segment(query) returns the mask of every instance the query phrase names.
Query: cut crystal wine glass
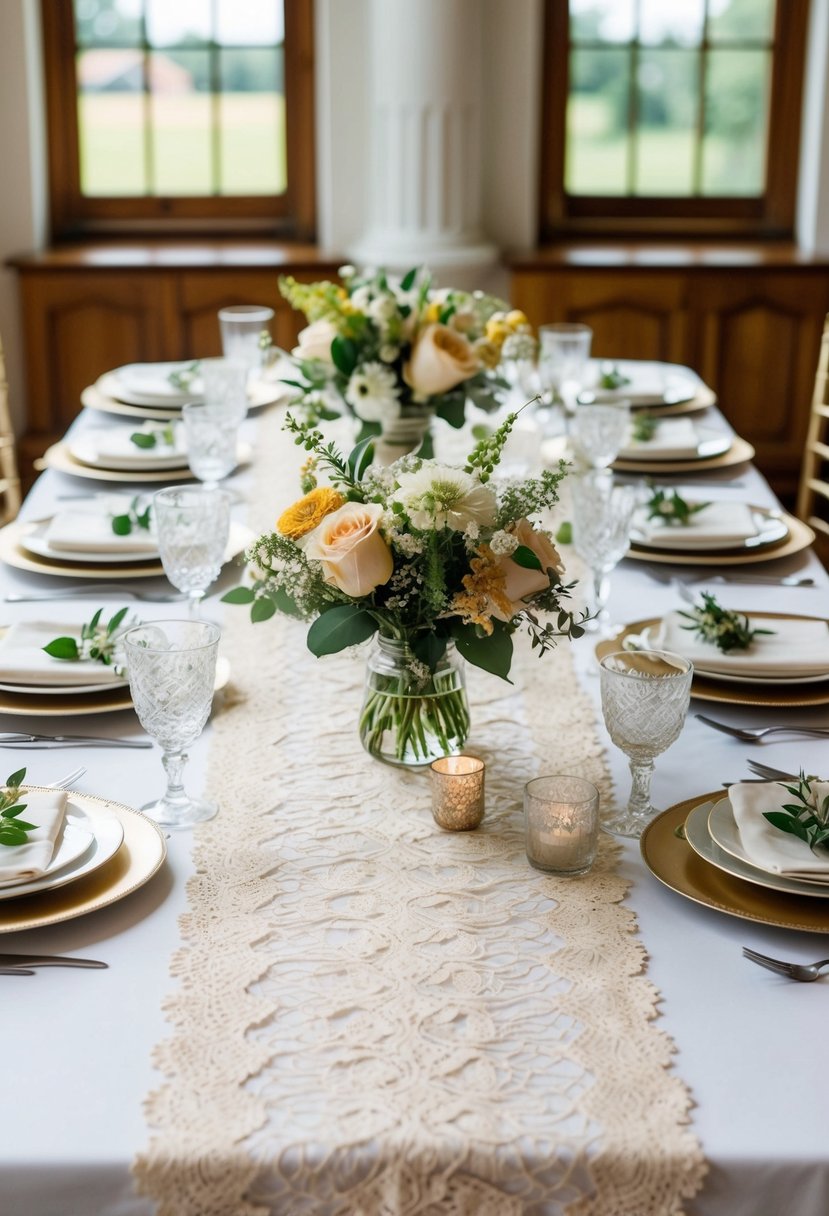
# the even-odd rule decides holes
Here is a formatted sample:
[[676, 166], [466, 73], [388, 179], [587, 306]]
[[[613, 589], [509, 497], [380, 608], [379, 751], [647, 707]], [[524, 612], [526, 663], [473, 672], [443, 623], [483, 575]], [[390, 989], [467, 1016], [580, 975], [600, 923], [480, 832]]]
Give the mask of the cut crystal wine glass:
[[198, 738], [207, 720], [212, 703], [220, 628], [212, 623], [189, 620], [152, 621], [133, 627], [122, 636], [131, 694], [137, 715], [144, 729], [162, 748], [162, 760], [167, 776], [167, 787], [163, 796], [142, 807], [142, 811], [160, 824], [174, 828], [184, 827], [213, 817], [218, 809], [215, 803], [191, 798], [184, 792], [181, 773], [187, 760], [185, 749]]
[[215, 487], [237, 467], [238, 428], [242, 417], [237, 404], [187, 403], [182, 409], [186, 439], [188, 463], [191, 470], [198, 479], [209, 486]]
[[613, 743], [629, 757], [632, 786], [627, 808], [604, 822], [604, 828], [619, 835], [639, 837], [644, 828], [657, 812], [651, 802], [650, 787], [655, 757], [667, 749], [679, 736], [688, 710], [693, 672], [691, 661], [670, 652], [644, 650], [612, 653], [603, 657], [600, 664], [601, 696], [604, 720]]
[[576, 551], [590, 566], [592, 574], [595, 617], [585, 628], [607, 634], [612, 630], [607, 609], [610, 586], [609, 575], [628, 550], [633, 516], [637, 505], [637, 492], [634, 486], [615, 486], [611, 474], [602, 470], [570, 478], [573, 498], [573, 541]]
[[630, 430], [630, 409], [627, 400], [609, 404], [578, 404], [570, 422], [570, 442], [577, 461], [593, 469], [603, 469], [610, 465], [625, 445]]
[[160, 556], [165, 573], [174, 586], [189, 596], [191, 616], [195, 619], [198, 615], [198, 606], [207, 589], [218, 576], [225, 558], [229, 532], [231, 498], [225, 491], [209, 486], [168, 487], [152, 496]]

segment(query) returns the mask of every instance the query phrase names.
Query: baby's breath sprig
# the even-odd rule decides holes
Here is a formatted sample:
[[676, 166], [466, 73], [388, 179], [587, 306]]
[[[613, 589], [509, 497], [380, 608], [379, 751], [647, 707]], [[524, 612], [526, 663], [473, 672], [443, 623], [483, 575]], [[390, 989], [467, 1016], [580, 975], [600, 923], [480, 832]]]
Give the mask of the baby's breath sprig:
[[784, 789], [796, 800], [794, 803], [784, 804], [779, 811], [763, 812], [764, 817], [777, 829], [796, 836], [805, 842], [813, 850], [818, 846], [829, 846], [829, 796], [820, 797], [811, 784], [819, 779], [812, 776], [807, 777], [801, 768], [797, 785], [783, 785]]
[[114, 662], [119, 636], [119, 628], [129, 609], [125, 607], [116, 612], [106, 625], [101, 624], [102, 608], [98, 609], [91, 621], [81, 627], [80, 645], [74, 637], [68, 636], [58, 637], [42, 648], [53, 658], [64, 660], [88, 660], [97, 661], [107, 666], [113, 665], [116, 672], [120, 669]]
[[638, 442], [647, 442], [653, 438], [661, 423], [658, 418], [648, 413], [640, 413], [633, 419], [632, 432], [633, 438]]
[[689, 525], [693, 516], [710, 506], [709, 502], [696, 503], [692, 504], [681, 497], [677, 491], [673, 489], [669, 494], [664, 490], [651, 486], [652, 493], [646, 505], [649, 520], [657, 519], [661, 522], [672, 525], [685, 526]]
[[682, 611], [678, 614], [693, 622], [681, 628], [695, 632], [705, 641], [711, 643], [724, 653], [732, 651], [748, 649], [756, 636], [774, 634], [773, 629], [751, 629], [748, 616], [722, 608], [711, 593], [701, 592], [702, 605], [695, 606], [688, 612]]
[[537, 395], [509, 415], [497, 429], [481, 437], [467, 458], [465, 469], [469, 474], [477, 469], [479, 480], [483, 483], [487, 482], [500, 461], [503, 450], [520, 412], [534, 402], [541, 398]]

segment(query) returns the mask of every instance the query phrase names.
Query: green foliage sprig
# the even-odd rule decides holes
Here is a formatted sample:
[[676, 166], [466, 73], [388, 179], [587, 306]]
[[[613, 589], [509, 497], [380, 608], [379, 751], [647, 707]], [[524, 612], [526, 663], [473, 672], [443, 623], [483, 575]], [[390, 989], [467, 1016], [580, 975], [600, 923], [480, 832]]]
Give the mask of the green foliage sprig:
[[599, 387], [606, 390], [615, 390], [631, 383], [631, 379], [619, 370], [618, 364], [604, 365], [599, 380]]
[[137, 496], [132, 499], [127, 512], [113, 515], [111, 523], [113, 533], [122, 536], [131, 534], [134, 527], [149, 531], [151, 524], [151, 505], [147, 506], [143, 511], [139, 511], [140, 498]]
[[23, 844], [28, 841], [28, 834], [39, 826], [20, 819], [20, 814], [28, 804], [19, 802], [20, 788], [26, 773], [25, 767], [8, 776], [5, 787], [0, 795], [0, 845], [11, 847]]
[[180, 391], [185, 392], [189, 391], [200, 370], [200, 361], [194, 361], [186, 366], [173, 371], [168, 375], [168, 379], [171, 385]]
[[479, 479], [482, 483], [487, 482], [500, 461], [504, 447], [514, 426], [516, 420], [521, 411], [534, 402], [540, 400], [540, 395], [536, 395], [515, 411], [510, 413], [501, 425], [493, 431], [481, 436], [467, 459], [465, 469], [470, 473], [477, 470]]
[[130, 441], [138, 448], [144, 450], [150, 450], [158, 446], [166, 446], [173, 447], [175, 443], [175, 433], [173, 425], [169, 423], [162, 427], [153, 427], [140, 431], [135, 432], [130, 435]]
[[295, 443], [314, 455], [317, 464], [328, 468], [331, 482], [342, 488], [348, 497], [361, 501], [364, 497], [359, 486], [360, 479], [372, 460], [374, 451], [373, 440], [371, 436], [358, 443], [346, 459], [342, 455], [334, 442], [326, 443], [322, 432], [309, 420], [298, 420], [289, 411], [284, 418], [283, 429], [295, 436]]
[[127, 606], [117, 611], [106, 625], [101, 624], [102, 607], [97, 610], [90, 622], [82, 626], [80, 644], [74, 637], [68, 636], [57, 637], [42, 648], [51, 657], [62, 660], [86, 660], [97, 661], [107, 666], [115, 665], [113, 670], [120, 671], [119, 665], [114, 664], [118, 638], [118, 630], [128, 611]]
[[637, 414], [633, 419], [632, 428], [632, 434], [635, 441], [644, 443], [650, 441], [656, 433], [660, 424], [660, 420], [655, 416], [646, 412]]
[[796, 836], [807, 844], [813, 850], [820, 846], [826, 846], [829, 841], [829, 795], [824, 796], [821, 801], [811, 783], [817, 780], [814, 776], [807, 777], [801, 769], [796, 787], [783, 784], [784, 789], [796, 799], [795, 803], [784, 804], [780, 811], [763, 812], [764, 817], [777, 829]]
[[680, 526], [688, 526], [694, 516], [711, 505], [709, 502], [696, 503], [692, 504], [682, 498], [676, 490], [669, 492], [661, 489], [651, 487], [652, 493], [646, 505], [649, 520], [657, 519], [663, 523]]
[[724, 653], [748, 649], [756, 636], [773, 634], [775, 631], [768, 629], [751, 629], [748, 616], [723, 608], [711, 593], [701, 592], [702, 605], [695, 606], [688, 612], [682, 611], [678, 614], [693, 622], [681, 628], [695, 632], [705, 641], [714, 645]]

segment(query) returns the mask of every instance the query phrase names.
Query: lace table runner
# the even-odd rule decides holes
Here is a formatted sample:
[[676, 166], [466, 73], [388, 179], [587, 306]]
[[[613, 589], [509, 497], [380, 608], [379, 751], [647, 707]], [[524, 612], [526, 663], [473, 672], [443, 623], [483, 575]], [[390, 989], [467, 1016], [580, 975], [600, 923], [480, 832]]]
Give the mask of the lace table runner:
[[[390, 769], [363, 754], [356, 737], [366, 653], [356, 651], [315, 661], [305, 648], [305, 625], [282, 617], [251, 627], [244, 609], [228, 610], [222, 644], [242, 699], [213, 722], [208, 786], [222, 807], [219, 817], [198, 829], [182, 946], [171, 966], [179, 986], [165, 1006], [174, 1034], [155, 1050], [165, 1084], [147, 1100], [154, 1138], [134, 1166], [140, 1189], [158, 1202], [159, 1216], [555, 1216], [668, 1216], [699, 1188], [706, 1167], [688, 1122], [689, 1093], [669, 1068], [674, 1046], [654, 1024], [658, 994], [642, 974], [645, 957], [616, 867], [618, 845], [603, 835], [597, 865], [582, 878], [557, 879], [530, 869], [524, 853], [521, 812], [522, 784], [539, 772], [574, 772], [593, 780], [610, 797], [610, 784], [589, 701], [577, 684], [567, 645], [541, 660], [517, 643], [510, 684], [467, 667], [472, 730], [468, 749], [486, 758], [487, 816], [479, 831], [444, 834], [431, 821], [429, 775]], [[288, 497], [301, 455], [272, 418], [263, 423], [255, 525], [264, 526]]]

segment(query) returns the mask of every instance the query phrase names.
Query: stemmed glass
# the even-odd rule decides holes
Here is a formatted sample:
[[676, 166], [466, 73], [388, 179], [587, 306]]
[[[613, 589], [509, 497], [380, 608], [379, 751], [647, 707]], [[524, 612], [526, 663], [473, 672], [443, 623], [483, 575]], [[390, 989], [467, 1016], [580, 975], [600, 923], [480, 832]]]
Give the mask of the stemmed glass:
[[214, 488], [237, 467], [238, 433], [241, 415], [237, 404], [202, 403], [187, 403], [182, 409], [187, 448], [188, 464], [194, 475], [205, 484]]
[[200, 735], [211, 710], [220, 628], [212, 623], [188, 620], [146, 622], [129, 630], [122, 636], [131, 695], [141, 725], [162, 748], [162, 762], [168, 779], [164, 796], [143, 806], [142, 811], [160, 824], [173, 828], [181, 828], [213, 817], [219, 809], [215, 803], [189, 797], [182, 786], [182, 772], [188, 758], [185, 751]]
[[638, 837], [652, 817], [657, 813], [651, 802], [650, 787], [655, 757], [667, 749], [680, 735], [689, 704], [693, 669], [689, 660], [670, 652], [641, 650], [608, 654], [600, 662], [601, 695], [604, 720], [613, 743], [629, 757], [632, 786], [627, 808], [603, 823], [605, 829], [620, 835]]
[[633, 516], [637, 505], [637, 492], [635, 487], [614, 485], [612, 475], [601, 470], [570, 478], [573, 497], [573, 541], [576, 551], [590, 566], [592, 574], [595, 618], [586, 624], [586, 629], [608, 635], [612, 630], [606, 605], [609, 597], [610, 585], [609, 575], [628, 550]]
[[160, 556], [165, 573], [172, 584], [189, 596], [191, 619], [198, 618], [198, 607], [208, 588], [218, 576], [224, 561], [229, 534], [231, 497], [226, 491], [210, 486], [169, 487], [153, 495], [153, 506]]
[[630, 409], [627, 400], [611, 404], [578, 404], [574, 412], [570, 426], [570, 439], [576, 460], [594, 469], [607, 468], [625, 445], [630, 430]]
[[237, 409], [240, 421], [246, 416], [248, 407], [247, 389], [248, 365], [242, 358], [208, 358], [201, 360], [199, 366], [202, 383], [202, 399], [204, 403], [211, 405], [233, 406]]
[[592, 338], [592, 329], [586, 325], [575, 323], [558, 323], [540, 326], [538, 333], [540, 345], [539, 362], [539, 379], [548, 405], [559, 403], [563, 406], [566, 421], [576, 407], [577, 398], [586, 381]]

